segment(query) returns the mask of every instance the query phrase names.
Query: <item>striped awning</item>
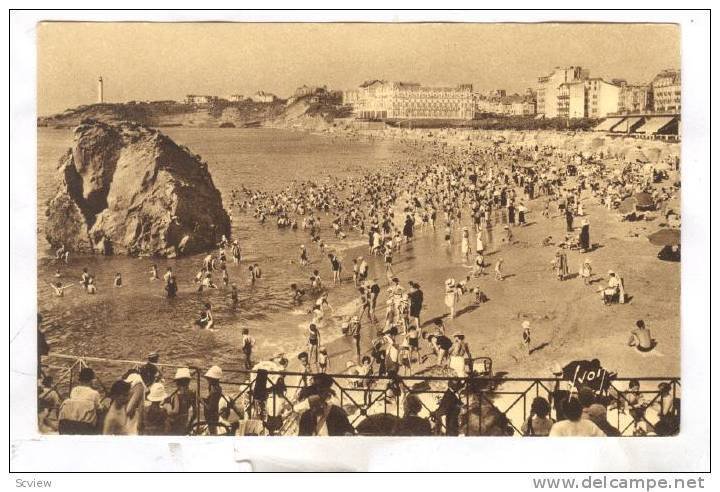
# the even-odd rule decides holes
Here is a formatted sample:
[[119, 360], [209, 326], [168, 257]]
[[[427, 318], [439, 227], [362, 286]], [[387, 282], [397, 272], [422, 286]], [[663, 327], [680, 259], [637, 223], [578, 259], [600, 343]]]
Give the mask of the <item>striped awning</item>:
[[639, 123], [642, 119], [642, 117], [629, 117], [624, 120], [620, 123], [616, 125], [612, 128], [612, 132], [616, 132], [627, 133], [633, 130], [633, 127]]
[[644, 125], [637, 129], [636, 132], [650, 135], [651, 134], [655, 134], [659, 132], [668, 125], [672, 123], [675, 119], [675, 117], [652, 117], [647, 120]]
[[592, 130], [597, 131], [610, 131], [617, 125], [622, 122], [626, 118], [620, 117], [612, 117], [606, 119], [603, 121]]

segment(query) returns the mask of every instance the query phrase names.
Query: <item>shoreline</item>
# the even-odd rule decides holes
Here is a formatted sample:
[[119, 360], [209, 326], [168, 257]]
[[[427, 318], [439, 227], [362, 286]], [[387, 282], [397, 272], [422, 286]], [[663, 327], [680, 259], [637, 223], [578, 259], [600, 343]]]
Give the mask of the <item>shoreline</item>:
[[[551, 364], [547, 363], [544, 353], [537, 357], [538, 361], [528, 360], [516, 360], [512, 362], [508, 360], [502, 360], [503, 357], [512, 354], [507, 342], [503, 340], [498, 340], [497, 334], [495, 338], [489, 337], [492, 342], [501, 345], [501, 349], [490, 348], [488, 339], [487, 334], [478, 333], [474, 330], [470, 331], [472, 324], [485, 324], [489, 321], [487, 316], [478, 315], [483, 311], [493, 309], [493, 304], [498, 294], [501, 298], [506, 294], [502, 292], [497, 294], [491, 293], [491, 301], [487, 308], [483, 310], [484, 306], [477, 309], [478, 313], [467, 312], [451, 322], [451, 327], [448, 331], [452, 335], [452, 329], [456, 327], [467, 332], [468, 341], [473, 349], [473, 355], [482, 355], [484, 350], [499, 354], [495, 359], [495, 368], [503, 370], [507, 369], [510, 374], [517, 375], [516, 371], [524, 367], [528, 374], [519, 374], [524, 377], [543, 376], [547, 374], [547, 369]], [[450, 132], [450, 137], [447, 142], [441, 142], [437, 138], [431, 145], [425, 138], [434, 138], [437, 131], [415, 130], [408, 133], [404, 131], [379, 134], [373, 130], [366, 131], [356, 130], [349, 132], [340, 131], [331, 133], [323, 132], [316, 132], [303, 128], [284, 128], [276, 128], [303, 133], [309, 133], [332, 138], [361, 138], [376, 143], [380, 140], [387, 139], [397, 141], [406, 147], [405, 151], [411, 154], [407, 159], [430, 159], [432, 151], [437, 149], [468, 148], [473, 145], [473, 141], [463, 139], [464, 135], [457, 135], [457, 131]], [[402, 274], [401, 282], [404, 286], [409, 278], [404, 275], [411, 275], [414, 280], [419, 280], [425, 292], [426, 304], [424, 312], [434, 311], [437, 318], [443, 311], [442, 303], [437, 301], [442, 297], [437, 294], [439, 284], [441, 284], [448, 272], [458, 272], [453, 274], [457, 278], [464, 277], [463, 271], [468, 272], [463, 267], [453, 262], [453, 255], [451, 254], [449, 263], [440, 269], [418, 264], [414, 262], [405, 270], [396, 269], [396, 274]], [[335, 327], [338, 331], [335, 337], [329, 338], [327, 334], [323, 335], [328, 342], [323, 343], [329, 351], [331, 372], [344, 372], [345, 354], [352, 353], [352, 342], [350, 338], [342, 335], [339, 329], [339, 324]], [[339, 249], [345, 258], [344, 265], [344, 273], [346, 277], [351, 265], [350, 259], [359, 256], [358, 252], [371, 260], [371, 272], [375, 272], [377, 278], [382, 270], [381, 262], [367, 254], [367, 246], [357, 245]], [[335, 309], [339, 311], [352, 311], [353, 307], [357, 302], [352, 296], [353, 289], [345, 289], [348, 281], [338, 288], [331, 288], [331, 301], [336, 296], [340, 298], [340, 306]], [[556, 342], [560, 347], [567, 346], [567, 341], [561, 336], [556, 336], [556, 328], [542, 327], [549, 330], [546, 337], [540, 330], [539, 339], [548, 338], [541, 343], [547, 342], [546, 348], [541, 349], [553, 353], [552, 358], [559, 356], [558, 347], [553, 346]], [[301, 324], [310, 323], [303, 318], [307, 316], [296, 316], [291, 313], [295, 310], [287, 310], [271, 317], [276, 318], [283, 316], [293, 322], [302, 319]], [[427, 232], [414, 238], [419, 247], [426, 243], [438, 245], [439, 241], [427, 236]], [[588, 207], [588, 212], [593, 223], [597, 220], [596, 216], [605, 214], [599, 206]], [[478, 134], [476, 141], [483, 141], [492, 140], [494, 132], [476, 131], [472, 135]], [[539, 199], [529, 203], [531, 223], [539, 211], [537, 207]], [[515, 325], [519, 325], [521, 318], [516, 316], [516, 321], [512, 321], [512, 317], [503, 320], [502, 325], [511, 325], [513, 330], [518, 330]], [[381, 295], [378, 301], [378, 314], [382, 314], [385, 283], [379, 282], [381, 286]], [[290, 362], [289, 371], [297, 360], [291, 355], [297, 347], [284, 350]], [[590, 300], [585, 293], [575, 300], [581, 304]], [[375, 337], [364, 336], [362, 340], [365, 349], [369, 345], [370, 339]], [[403, 245], [403, 251], [398, 255], [398, 261], [408, 254]], [[533, 322], [543, 323], [543, 315], [537, 315]], [[237, 336], [222, 337], [230, 344]], [[364, 335], [372, 325], [363, 323]], [[565, 311], [559, 317], [570, 317], [572, 313]], [[614, 218], [605, 216], [603, 222], [610, 222], [606, 219], [614, 220]], [[524, 233], [530, 231], [531, 225], [521, 231]], [[324, 258], [320, 257], [320, 266], [325, 264]], [[572, 272], [576, 261], [570, 261]], [[532, 276], [537, 276], [537, 272], [526, 272]], [[552, 284], [552, 280], [546, 280], [542, 283]], [[309, 269], [315, 268], [319, 264], [312, 264]], [[497, 326], [496, 331], [507, 329]], [[533, 224], [535, 230], [539, 229], [537, 224]], [[614, 227], [614, 229], [623, 229], [622, 223], [620, 227]], [[494, 322], [499, 322], [496, 314]], [[272, 324], [274, 320], [269, 320], [267, 324]], [[680, 336], [678, 328], [675, 335]], [[229, 326], [226, 331], [234, 330]], [[679, 298], [673, 301], [679, 304]], [[428, 319], [427, 315], [423, 315], [423, 319]], [[624, 373], [620, 375], [638, 375]], [[492, 256], [488, 255], [488, 259], [493, 260]], [[536, 234], [526, 234], [531, 237]], [[424, 144], [419, 148], [418, 143]], [[309, 304], [310, 298], [304, 305]], [[428, 133], [434, 137], [427, 137]], [[403, 260], [402, 264], [410, 260]], [[652, 142], [656, 145], [661, 142]], [[648, 250], [647, 246], [641, 249]], [[220, 331], [226, 328], [221, 326]], [[670, 366], [675, 365], [679, 366], [679, 362]], [[337, 312], [331, 317], [335, 318]], [[456, 243], [453, 248], [458, 248]], [[348, 284], [352, 285], [351, 279]], [[552, 277], [550, 272], [548, 278]], [[255, 336], [259, 338], [256, 331]], [[531, 241], [529, 237], [528, 245]], [[492, 289], [488, 285], [487, 289]], [[434, 319], [431, 315], [429, 319]], [[487, 133], [491, 135], [482, 135]], [[674, 315], [677, 316], [677, 310]], [[643, 366], [639, 364], [638, 368]], [[513, 337], [517, 336], [513, 333]]]

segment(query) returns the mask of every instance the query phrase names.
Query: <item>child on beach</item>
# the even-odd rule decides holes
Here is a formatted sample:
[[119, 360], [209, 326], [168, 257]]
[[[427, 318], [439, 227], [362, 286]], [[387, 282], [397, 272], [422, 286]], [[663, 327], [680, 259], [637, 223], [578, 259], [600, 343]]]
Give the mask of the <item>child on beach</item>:
[[64, 290], [65, 290], [73, 286], [72, 284], [65, 286], [63, 286], [62, 282], [58, 281], [55, 284], [51, 283], [49, 284], [52, 288], [54, 291], [56, 296], [59, 297], [64, 297]]
[[87, 282], [86, 289], [87, 293], [93, 295], [95, 295], [97, 291], [94, 279], [94, 276], [90, 275]]
[[297, 284], [293, 283], [290, 286], [290, 287], [292, 294], [292, 299], [294, 304], [301, 304], [304, 296], [305, 295], [305, 291], [298, 288]]
[[327, 373], [327, 371], [329, 360], [326, 347], [320, 347], [318, 355], [318, 365], [320, 373]]
[[499, 258], [496, 263], [495, 266], [495, 279], [499, 281], [505, 280], [504, 279], [504, 278], [502, 270], [504, 261], [503, 258]]
[[583, 280], [585, 286], [590, 284], [590, 278], [592, 277], [592, 273], [591, 260], [587, 257], [580, 268], [580, 276]]
[[234, 282], [231, 287], [231, 297], [232, 305], [236, 307], [239, 301], [237, 285]]
[[531, 338], [530, 321], [526, 320], [522, 322], [523, 333], [522, 331], [522, 348], [526, 351], [529, 356], [531, 352]]
[[476, 277], [480, 277], [478, 276], [484, 275], [484, 256], [481, 254], [477, 254], [476, 257], [474, 264], [473, 275]]
[[309, 262], [308, 257], [307, 251], [304, 245], [300, 245], [300, 254], [299, 258], [301, 266], [307, 266]]
[[122, 287], [122, 277], [120, 272], [117, 272], [114, 278], [114, 282], [113, 283], [114, 287]]
[[157, 265], [155, 264], [153, 264], [150, 271], [151, 275], [150, 280], [153, 281], [158, 279], [158, 272]]

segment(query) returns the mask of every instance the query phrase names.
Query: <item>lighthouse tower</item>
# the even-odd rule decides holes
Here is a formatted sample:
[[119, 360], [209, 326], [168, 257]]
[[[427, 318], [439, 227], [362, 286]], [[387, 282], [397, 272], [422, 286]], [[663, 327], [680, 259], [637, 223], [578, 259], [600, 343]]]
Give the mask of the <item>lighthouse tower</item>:
[[104, 101], [103, 84], [103, 80], [102, 76], [98, 76], [98, 103], [103, 103]]

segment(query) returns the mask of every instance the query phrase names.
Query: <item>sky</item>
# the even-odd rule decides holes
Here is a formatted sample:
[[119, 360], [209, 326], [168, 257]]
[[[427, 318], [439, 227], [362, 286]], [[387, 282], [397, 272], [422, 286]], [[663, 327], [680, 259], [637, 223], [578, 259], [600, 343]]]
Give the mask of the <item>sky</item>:
[[680, 28], [670, 24], [497, 24], [433, 23], [424, 24], [318, 23], [122, 23], [51, 22], [38, 24], [38, 115], [47, 115], [97, 101], [97, 77], [102, 74], [106, 102], [121, 102], [133, 100], [182, 100], [186, 94], [249, 95], [261, 89], [287, 98], [300, 85], [326, 85], [333, 89], [351, 89], [368, 79], [420, 82], [425, 85], [454, 85], [471, 82], [478, 91], [505, 89], [510, 93], [536, 86], [537, 77], [550, 73], [555, 66], [577, 65], [589, 69], [591, 77], [624, 78], [630, 83], [648, 82], [663, 68], [680, 68]]

